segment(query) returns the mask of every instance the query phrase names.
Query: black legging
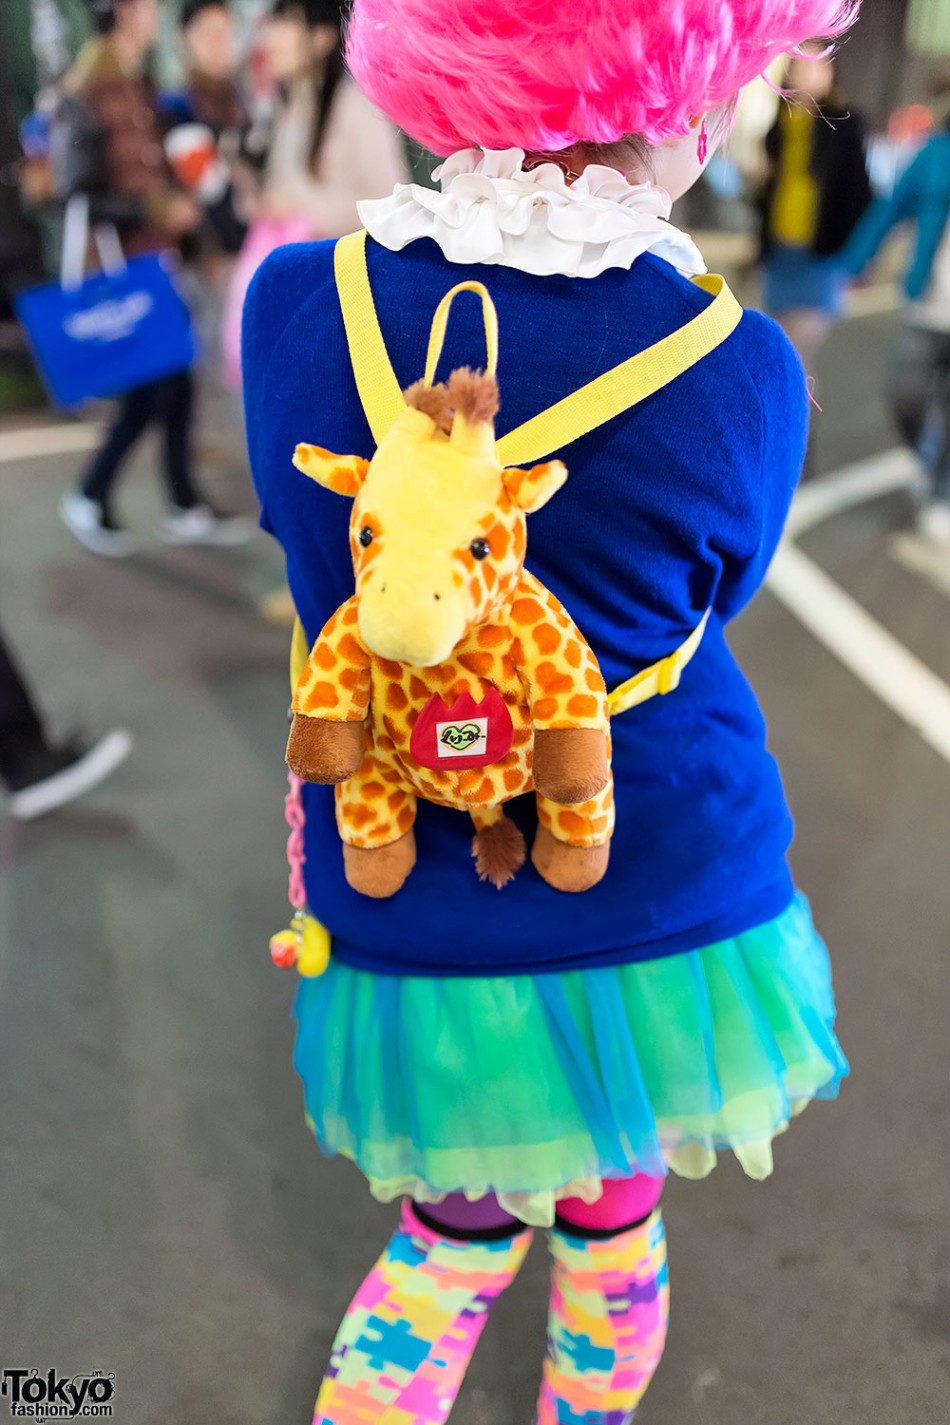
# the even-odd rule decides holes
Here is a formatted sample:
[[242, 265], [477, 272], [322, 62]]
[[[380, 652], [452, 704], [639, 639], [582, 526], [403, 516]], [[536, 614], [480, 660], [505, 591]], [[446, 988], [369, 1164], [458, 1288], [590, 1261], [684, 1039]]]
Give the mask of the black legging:
[[929, 424], [933, 420], [933, 439], [926, 453], [932, 496], [941, 501], [950, 501], [950, 333], [910, 325], [905, 328], [893, 357], [889, 388], [895, 419], [904, 441], [914, 450], [920, 449]]
[[190, 439], [194, 405], [194, 384], [190, 371], [183, 371], [130, 391], [122, 397], [118, 416], [108, 433], [105, 442], [89, 466], [81, 484], [82, 494], [106, 507], [124, 458], [151, 423], [160, 423], [164, 429], [163, 467], [172, 503], [181, 508], [193, 508], [200, 500], [190, 469]]
[[45, 745], [44, 729], [24, 679], [0, 633], [0, 780], [15, 783], [18, 770], [27, 756]]

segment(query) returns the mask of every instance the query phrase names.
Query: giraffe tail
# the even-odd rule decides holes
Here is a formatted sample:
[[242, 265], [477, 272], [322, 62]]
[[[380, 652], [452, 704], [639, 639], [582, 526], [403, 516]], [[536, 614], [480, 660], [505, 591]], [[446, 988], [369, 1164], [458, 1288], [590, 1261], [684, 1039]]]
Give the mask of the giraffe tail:
[[499, 810], [491, 821], [478, 819], [472, 850], [479, 878], [501, 889], [513, 879], [526, 860], [526, 844], [520, 829]]

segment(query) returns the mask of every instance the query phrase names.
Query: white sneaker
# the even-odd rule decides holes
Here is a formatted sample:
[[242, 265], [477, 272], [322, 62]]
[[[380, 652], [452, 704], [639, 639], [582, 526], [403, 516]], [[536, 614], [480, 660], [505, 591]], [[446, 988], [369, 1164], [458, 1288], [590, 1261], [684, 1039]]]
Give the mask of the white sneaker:
[[917, 517], [917, 531], [921, 538], [934, 545], [950, 547], [950, 502], [935, 500], [921, 508]]
[[132, 735], [124, 729], [115, 729], [87, 749], [80, 746], [41, 749], [16, 790], [12, 792], [9, 801], [10, 812], [18, 820], [32, 820], [73, 800], [95, 787], [107, 777], [128, 757], [133, 745]]
[[88, 550], [104, 557], [123, 558], [133, 553], [137, 546], [131, 535], [126, 531], [111, 524], [100, 504], [77, 492], [64, 494], [59, 505], [59, 514], [63, 523]]
[[233, 546], [245, 543], [252, 535], [253, 523], [244, 517], [220, 515], [206, 505], [199, 505], [188, 509], [172, 508], [163, 519], [160, 529], [161, 536], [168, 544]]

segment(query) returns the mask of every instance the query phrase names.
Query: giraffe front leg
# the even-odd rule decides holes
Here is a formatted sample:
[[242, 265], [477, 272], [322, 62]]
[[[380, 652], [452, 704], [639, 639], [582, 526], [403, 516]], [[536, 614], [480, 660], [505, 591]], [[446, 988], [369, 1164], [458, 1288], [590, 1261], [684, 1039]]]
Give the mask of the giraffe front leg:
[[607, 784], [596, 796], [581, 804], [567, 806], [537, 793], [539, 825], [532, 852], [532, 861], [542, 878], [555, 889], [571, 893], [582, 892], [597, 884], [605, 874], [609, 863], [610, 843], [615, 821], [612, 777], [608, 774]]
[[370, 749], [356, 774], [336, 789], [337, 824], [343, 842], [346, 879], [353, 889], [372, 898], [385, 899], [398, 893], [415, 866], [416, 851], [413, 827], [416, 814], [416, 796], [403, 785], [397, 771]]
[[298, 680], [293, 697], [294, 717], [286, 754], [289, 767], [305, 781], [326, 784], [340, 784], [357, 773], [363, 760], [364, 729], [370, 708], [371, 688], [370, 655], [357, 637], [358, 612], [355, 596], [340, 607], [326, 624], [312, 650]]
[[338, 784], [352, 777], [359, 769], [363, 759], [364, 721], [334, 721], [297, 712], [293, 717], [286, 753], [286, 761], [291, 770], [303, 780], [318, 784]]
[[518, 827], [506, 817], [502, 806], [498, 805], [481, 810], [471, 810], [471, 817], [477, 832], [471, 845], [479, 878], [501, 889], [512, 880], [525, 861], [527, 852], [524, 838]]
[[565, 728], [538, 728], [534, 731], [533, 780], [538, 792], [552, 802], [569, 806], [585, 804], [598, 796], [610, 782], [610, 757], [608, 733], [604, 729], [583, 727]]

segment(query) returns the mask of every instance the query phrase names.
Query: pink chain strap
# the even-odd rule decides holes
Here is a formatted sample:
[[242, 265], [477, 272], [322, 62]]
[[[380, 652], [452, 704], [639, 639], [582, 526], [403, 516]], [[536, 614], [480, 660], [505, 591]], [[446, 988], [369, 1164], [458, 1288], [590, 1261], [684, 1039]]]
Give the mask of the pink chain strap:
[[305, 862], [304, 843], [305, 813], [302, 800], [302, 781], [292, 772], [288, 772], [289, 788], [284, 801], [285, 819], [290, 829], [287, 845], [289, 869], [288, 896], [294, 911], [290, 930], [278, 933], [270, 939], [270, 954], [275, 965], [285, 969], [291, 968], [298, 963], [303, 953], [306, 917], [306, 891], [303, 872]]
[[290, 829], [287, 845], [287, 855], [289, 867], [288, 895], [291, 906], [298, 912], [302, 912], [306, 905], [306, 891], [303, 870], [306, 859], [304, 849], [304, 831], [306, 819], [302, 798], [302, 780], [290, 770], [288, 774], [289, 789], [284, 799], [285, 819]]

